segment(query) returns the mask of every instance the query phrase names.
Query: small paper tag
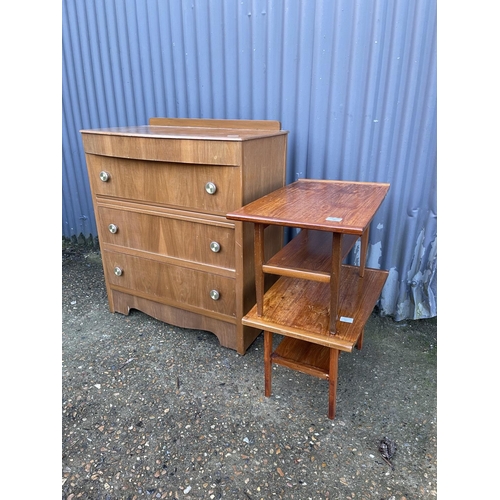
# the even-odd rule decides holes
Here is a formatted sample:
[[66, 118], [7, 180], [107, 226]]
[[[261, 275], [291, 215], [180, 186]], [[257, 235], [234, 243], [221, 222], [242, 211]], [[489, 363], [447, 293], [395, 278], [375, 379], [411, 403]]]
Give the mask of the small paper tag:
[[340, 319], [341, 322], [349, 323], [353, 323], [353, 318], [349, 317], [347, 317], [341, 316]]
[[342, 221], [342, 218], [338, 217], [327, 217], [326, 219], [327, 221], [338, 222]]

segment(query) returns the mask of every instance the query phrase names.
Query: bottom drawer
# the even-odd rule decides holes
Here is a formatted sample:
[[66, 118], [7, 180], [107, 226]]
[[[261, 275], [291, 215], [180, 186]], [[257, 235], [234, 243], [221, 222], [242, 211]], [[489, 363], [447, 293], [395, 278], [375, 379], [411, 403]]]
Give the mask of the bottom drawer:
[[235, 294], [235, 280], [230, 278], [142, 258], [116, 252], [104, 251], [102, 256], [107, 282], [111, 288], [124, 291], [142, 297], [155, 299], [160, 302], [195, 311], [199, 309], [233, 317], [236, 317]]

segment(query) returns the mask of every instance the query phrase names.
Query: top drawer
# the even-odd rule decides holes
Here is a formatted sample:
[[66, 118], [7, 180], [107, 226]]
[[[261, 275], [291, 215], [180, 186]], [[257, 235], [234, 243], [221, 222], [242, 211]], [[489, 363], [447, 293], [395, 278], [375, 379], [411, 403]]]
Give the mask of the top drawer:
[[86, 154], [91, 187], [94, 195], [146, 202], [160, 205], [178, 207], [222, 215], [239, 207], [240, 168], [229, 166], [218, 166], [136, 160]]
[[[241, 142], [235, 139], [229, 140], [204, 140], [200, 138], [189, 138], [189, 134], [185, 132], [185, 137], [167, 138], [154, 137], [152, 132], [155, 128], [146, 127], [151, 137], [141, 137], [134, 134], [135, 129], [141, 130], [141, 127], [131, 128], [131, 132], [124, 135], [109, 133], [90, 133], [86, 132], [82, 134], [84, 149], [86, 153], [106, 156], [157, 161], [219, 165], [238, 165], [241, 160]], [[165, 127], [156, 127], [161, 131]], [[217, 128], [212, 133], [217, 134]], [[184, 135], [179, 131], [177, 135]], [[237, 134], [232, 137], [239, 137]]]

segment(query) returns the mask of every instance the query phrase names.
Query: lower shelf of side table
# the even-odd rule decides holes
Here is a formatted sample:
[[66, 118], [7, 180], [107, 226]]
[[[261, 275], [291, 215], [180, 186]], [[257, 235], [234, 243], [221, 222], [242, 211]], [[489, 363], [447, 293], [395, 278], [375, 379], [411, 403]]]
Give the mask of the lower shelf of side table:
[[329, 369], [330, 349], [327, 347], [290, 337], [285, 337], [280, 343], [271, 356], [272, 362], [306, 374], [314, 376], [321, 379], [329, 379]]
[[259, 329], [346, 352], [351, 352], [361, 334], [368, 319], [380, 295], [388, 275], [387, 271], [366, 268], [364, 277], [359, 277], [359, 267], [343, 265], [340, 280], [339, 318], [336, 324], [336, 335], [331, 335], [329, 331], [329, 315], [330, 293], [329, 283], [325, 283], [289, 277], [282, 277], [265, 293], [263, 303], [263, 314], [259, 316], [255, 305], [242, 320], [242, 324]]

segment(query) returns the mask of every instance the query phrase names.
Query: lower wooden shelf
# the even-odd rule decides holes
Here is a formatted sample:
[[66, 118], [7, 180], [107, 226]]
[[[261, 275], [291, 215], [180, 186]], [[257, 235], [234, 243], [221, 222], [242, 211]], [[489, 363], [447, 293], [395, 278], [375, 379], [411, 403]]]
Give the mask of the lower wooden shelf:
[[272, 362], [289, 368], [307, 374], [323, 379], [329, 379], [329, 369], [330, 349], [324, 346], [290, 337], [285, 337], [280, 343], [271, 356]]
[[282, 277], [265, 293], [263, 303], [263, 314], [259, 317], [256, 305], [241, 319], [244, 325], [294, 338], [300, 340], [351, 353], [380, 295], [388, 275], [388, 271], [366, 268], [364, 277], [359, 277], [359, 267], [343, 265], [340, 280], [341, 285], [336, 334], [331, 336], [329, 329], [329, 319], [330, 289], [329, 283], [305, 280], [300, 278]]

